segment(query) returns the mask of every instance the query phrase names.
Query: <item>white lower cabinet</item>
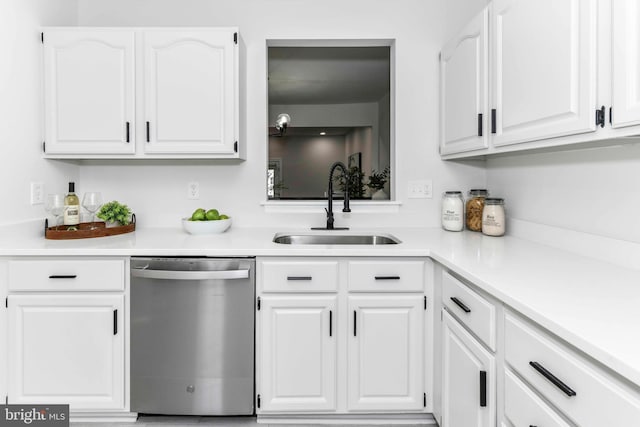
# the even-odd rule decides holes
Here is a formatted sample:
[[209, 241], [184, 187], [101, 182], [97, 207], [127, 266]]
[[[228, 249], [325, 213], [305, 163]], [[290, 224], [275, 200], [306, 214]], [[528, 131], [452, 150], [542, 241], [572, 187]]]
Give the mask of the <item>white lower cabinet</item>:
[[333, 321], [336, 314], [336, 296], [266, 296], [261, 298], [262, 323], [259, 331], [262, 341], [262, 356], [260, 360], [262, 377], [261, 398], [261, 410], [266, 411], [332, 411], [336, 409], [336, 339], [333, 329]]
[[398, 410], [421, 410], [423, 406], [422, 366], [423, 356], [423, 296], [349, 296], [350, 325], [348, 347], [348, 409], [361, 411]]
[[495, 358], [457, 321], [448, 312], [443, 311], [443, 320], [442, 350], [443, 354], [442, 365], [442, 423], [444, 427], [486, 427], [495, 426], [496, 415], [495, 368]]
[[425, 369], [425, 348], [431, 348], [426, 311], [429, 288], [425, 279], [426, 260], [422, 259], [376, 259], [376, 271], [361, 268], [372, 258], [264, 258], [257, 261], [257, 294], [256, 371], [257, 415], [272, 415], [337, 414], [357, 417], [365, 414], [384, 413], [400, 415], [426, 413], [428, 390]]
[[8, 400], [9, 404], [69, 404], [71, 410], [104, 409], [115, 409], [124, 408], [125, 395], [124, 374], [124, 295], [74, 295], [64, 294], [54, 295], [22, 294], [8, 296], [9, 323], [8, 346], [10, 350], [9, 363]]

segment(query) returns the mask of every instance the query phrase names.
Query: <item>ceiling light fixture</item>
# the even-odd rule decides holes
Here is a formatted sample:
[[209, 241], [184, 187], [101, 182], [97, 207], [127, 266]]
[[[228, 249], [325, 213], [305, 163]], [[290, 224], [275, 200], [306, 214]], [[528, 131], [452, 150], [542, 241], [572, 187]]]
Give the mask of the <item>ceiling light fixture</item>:
[[322, 136], [326, 135], [326, 133], [327, 132], [323, 131], [321, 132], [320, 133], [321, 137]]
[[275, 123], [275, 128], [278, 132], [279, 133], [275, 136], [283, 136], [286, 132], [287, 128], [291, 122], [291, 118], [288, 114], [284, 113], [282, 113], [277, 116]]

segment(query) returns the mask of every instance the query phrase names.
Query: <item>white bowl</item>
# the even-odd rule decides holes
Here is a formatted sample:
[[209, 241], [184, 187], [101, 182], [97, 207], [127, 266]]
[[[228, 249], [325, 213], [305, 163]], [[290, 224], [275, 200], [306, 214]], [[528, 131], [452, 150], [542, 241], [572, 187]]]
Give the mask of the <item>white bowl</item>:
[[199, 234], [218, 234], [224, 232], [231, 226], [232, 222], [231, 218], [218, 220], [200, 221], [190, 221], [189, 218], [183, 218], [182, 221], [183, 229], [187, 232], [194, 235]]

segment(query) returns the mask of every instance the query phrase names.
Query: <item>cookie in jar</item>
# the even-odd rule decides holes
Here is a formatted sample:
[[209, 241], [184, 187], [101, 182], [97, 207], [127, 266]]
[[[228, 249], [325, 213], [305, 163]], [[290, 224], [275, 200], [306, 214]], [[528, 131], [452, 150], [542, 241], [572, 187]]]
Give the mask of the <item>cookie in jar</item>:
[[466, 226], [468, 230], [479, 232], [482, 231], [483, 212], [485, 200], [489, 195], [488, 189], [471, 189], [469, 192], [469, 196], [466, 202], [465, 212]]

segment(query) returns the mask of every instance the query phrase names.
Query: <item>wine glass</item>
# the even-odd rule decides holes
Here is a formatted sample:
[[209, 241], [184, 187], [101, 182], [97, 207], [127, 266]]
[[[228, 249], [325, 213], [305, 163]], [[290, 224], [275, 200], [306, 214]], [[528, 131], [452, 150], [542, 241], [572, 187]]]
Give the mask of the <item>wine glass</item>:
[[45, 208], [46, 212], [52, 214], [55, 218], [55, 224], [54, 224], [56, 231], [58, 228], [59, 218], [64, 212], [64, 199], [63, 195], [59, 194], [48, 194], [46, 199]]
[[101, 207], [102, 203], [102, 197], [100, 192], [86, 192], [83, 197], [82, 205], [91, 215], [91, 226], [88, 228], [92, 230], [99, 228], [95, 224], [94, 218], [95, 216], [95, 212]]

